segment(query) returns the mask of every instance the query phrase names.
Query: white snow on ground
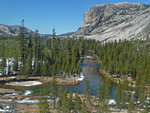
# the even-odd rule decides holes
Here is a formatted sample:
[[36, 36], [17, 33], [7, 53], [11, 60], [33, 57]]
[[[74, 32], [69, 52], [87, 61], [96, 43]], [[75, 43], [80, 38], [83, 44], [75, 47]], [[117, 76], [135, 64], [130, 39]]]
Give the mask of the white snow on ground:
[[41, 85], [42, 83], [38, 81], [27, 81], [26, 83], [25, 81], [23, 85], [26, 86], [32, 86]]
[[109, 99], [108, 101], [108, 105], [115, 105], [116, 103], [117, 102], [113, 99]]
[[14, 93], [10, 94], [6, 94], [3, 96], [12, 96], [19, 95], [19, 93]]
[[[10, 69], [12, 72], [13, 68], [13, 60], [15, 59], [11, 58], [7, 58], [6, 61], [6, 75], [8, 73], [9, 67], [10, 65]], [[1, 57], [0, 59], [0, 63], [2, 61]], [[3, 74], [1, 73], [0, 73], [1, 76]]]
[[[26, 98], [22, 100], [16, 100], [17, 103], [38, 103], [38, 102], [37, 98], [36, 100], [31, 100], [30, 98]], [[12, 99], [0, 99], [0, 102], [12, 102]]]
[[86, 56], [86, 58], [90, 58], [89, 59], [94, 57], [90, 56]]
[[29, 95], [33, 93], [33, 91], [29, 90], [25, 90], [24, 95]]
[[0, 102], [12, 102], [12, 99], [0, 99]]
[[[21, 100], [17, 100], [14, 102], [21, 103], [38, 103], [40, 101], [37, 99], [25, 98]], [[0, 99], [0, 102], [12, 102], [12, 99]], [[53, 102], [54, 101], [50, 99], [46, 100], [49, 102]], [[56, 103], [59, 99], [60, 98], [56, 98]], [[45, 96], [48, 98], [49, 98], [49, 96]]]
[[8, 110], [0, 109], [0, 112], [11, 112]]
[[[18, 100], [15, 102], [20, 103], [38, 103], [40, 101], [37, 99], [31, 100], [30, 98], [26, 98], [22, 100]], [[47, 101], [49, 102], [53, 102], [53, 100], [48, 99]], [[59, 100], [57, 97], [56, 102]]]
[[136, 104], [140, 104], [140, 103], [139, 99], [138, 101], [134, 102]]
[[43, 82], [35, 81], [26, 81], [22, 82], [11, 82], [6, 85], [19, 86], [32, 86], [41, 85], [42, 83]]
[[82, 59], [93, 59], [93, 57], [91, 56], [88, 56], [84, 57], [79, 57]]
[[12, 113], [10, 109], [9, 111], [10, 107], [10, 106], [5, 105], [1, 105], [0, 108], [1, 106], [0, 111], [0, 112], [5, 113], [9, 113], [7, 112]]
[[[26, 98], [22, 100], [16, 100], [16, 102], [21, 104], [22, 103], [33, 103], [31, 104], [35, 103], [38, 103], [39, 101], [40, 100], [36, 99], [33, 100], [29, 98]], [[0, 99], [0, 102], [12, 102], [12, 99]], [[49, 102], [53, 102], [53, 100], [48, 99], [47, 101]], [[58, 98], [55, 100], [58, 101], [60, 99]]]
[[13, 60], [15, 59], [11, 58], [7, 58], [9, 59], [6, 59], [6, 73], [8, 73], [9, 67], [10, 65], [11, 69], [10, 67], [11, 72], [13, 69]]
[[[13, 61], [14, 61], [14, 58], [12, 57], [11, 58], [8, 58], [6, 59], [6, 67], [5, 70], [6, 70], [6, 74], [8, 74], [9, 66], [10, 66], [10, 71], [13, 71]], [[18, 63], [19, 66], [21, 65], [21, 62], [20, 61]], [[0, 58], [0, 63], [3, 60]], [[2, 75], [2, 73], [0, 72], [0, 75]], [[2, 71], [0, 70], [0, 71]]]
[[11, 76], [13, 77], [9, 77], [12, 79], [17, 78], [15, 76]]
[[76, 77], [76, 81], [82, 81], [84, 78], [84, 76], [82, 72], [80, 76], [81, 77]]
[[33, 100], [30, 99], [30, 98], [26, 98], [22, 100], [18, 100], [15, 102], [20, 103], [38, 103], [38, 100], [37, 99]]

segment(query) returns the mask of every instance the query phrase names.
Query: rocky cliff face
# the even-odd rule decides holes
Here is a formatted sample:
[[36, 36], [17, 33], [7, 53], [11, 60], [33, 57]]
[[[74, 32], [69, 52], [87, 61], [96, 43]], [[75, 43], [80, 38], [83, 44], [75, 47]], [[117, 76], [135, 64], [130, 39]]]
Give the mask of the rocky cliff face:
[[[0, 24], [0, 35], [13, 36], [19, 35], [17, 34], [21, 31], [19, 29], [20, 27], [21, 26], [17, 26], [15, 25], [16, 26], [11, 26]], [[30, 36], [33, 35], [33, 31], [27, 28], [26, 27], [24, 31], [26, 36]]]
[[76, 36], [83, 36], [87, 38], [95, 39], [101, 41], [112, 41], [122, 39], [120, 40], [127, 39], [129, 40], [135, 38], [144, 39], [148, 38], [150, 33], [150, 5], [148, 5], [137, 3], [118, 3], [116, 4], [110, 4], [100, 5], [96, 5], [92, 7], [86, 11], [83, 17], [83, 21], [81, 27], [73, 34]]

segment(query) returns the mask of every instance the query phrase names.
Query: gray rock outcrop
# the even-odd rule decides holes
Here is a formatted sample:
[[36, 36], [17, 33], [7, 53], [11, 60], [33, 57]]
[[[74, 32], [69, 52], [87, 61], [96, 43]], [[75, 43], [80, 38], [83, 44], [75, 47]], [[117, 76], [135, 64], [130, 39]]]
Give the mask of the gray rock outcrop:
[[[2, 24], [0, 24], [0, 35], [11, 36], [15, 36], [19, 34], [20, 30], [20, 26], [15, 25], [13, 26], [6, 25]], [[30, 36], [33, 35], [33, 31], [27, 28], [26, 29], [25, 27], [24, 32], [26, 36]]]
[[124, 2], [122, 3], [110, 4], [100, 5], [96, 5], [92, 7], [86, 11], [83, 17], [83, 21], [81, 26], [74, 34], [74, 36], [83, 36], [87, 38], [94, 39], [101, 41], [112, 41], [122, 39], [120, 40], [126, 39], [128, 40], [136, 38], [140, 39], [144, 39], [143, 40], [150, 37], [150, 5], [148, 5], [137, 3], [128, 3]]

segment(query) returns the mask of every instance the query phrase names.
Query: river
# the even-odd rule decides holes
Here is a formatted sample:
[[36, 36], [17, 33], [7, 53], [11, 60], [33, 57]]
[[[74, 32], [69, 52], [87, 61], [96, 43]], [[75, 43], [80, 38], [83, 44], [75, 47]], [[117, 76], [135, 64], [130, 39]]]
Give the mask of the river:
[[[89, 81], [90, 83], [90, 85], [93, 90], [93, 95], [96, 95], [97, 85], [98, 87], [99, 81], [100, 79], [102, 83], [103, 81], [102, 75], [101, 77], [98, 71], [99, 67], [99, 66], [95, 61], [94, 59], [84, 59], [81, 63], [81, 68], [82, 72]], [[50, 88], [50, 85], [48, 84], [43, 84], [45, 85], [41, 85], [32, 87], [16, 87], [14, 88], [22, 91], [28, 91], [33, 93], [34, 94], [38, 94], [42, 89], [43, 91], [45, 87], [47, 90], [47, 92]], [[64, 86], [63, 87], [64, 90], [65, 88], [66, 87], [68, 88], [68, 92], [77, 93], [82, 94], [83, 93], [84, 81], [84, 80], [80, 82], [80, 84], [69, 86]], [[111, 95], [110, 93], [110, 98], [114, 99], [115, 97], [116, 87], [114, 86], [112, 86]]]

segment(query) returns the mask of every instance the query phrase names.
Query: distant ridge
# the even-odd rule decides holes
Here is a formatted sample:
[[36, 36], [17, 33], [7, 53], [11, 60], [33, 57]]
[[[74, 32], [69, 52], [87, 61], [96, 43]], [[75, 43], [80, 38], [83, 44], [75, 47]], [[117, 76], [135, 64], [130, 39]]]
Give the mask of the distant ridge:
[[[12, 25], [8, 25], [0, 24], [0, 35], [9, 36], [17, 36], [20, 31], [19, 29], [21, 27], [17, 25], [10, 26]], [[32, 36], [33, 35], [33, 31], [25, 27], [25, 30], [24, 31], [26, 36]]]
[[[20, 30], [18, 29], [22, 26], [14, 25], [10, 26], [12, 25], [8, 25], [0, 24], [0, 35], [7, 36], [17, 36], [19, 34]], [[24, 31], [26, 36], [31, 36], [35, 33], [33, 31], [25, 27], [25, 30]], [[67, 32], [69, 33], [64, 33], [56, 36], [63, 36], [61, 37], [66, 36], [70, 36], [75, 32]], [[50, 34], [40, 34], [41, 37], [45, 37], [45, 38], [53, 36]]]
[[64, 33], [56, 36], [70, 36], [75, 32], [67, 32], [69, 33]]

